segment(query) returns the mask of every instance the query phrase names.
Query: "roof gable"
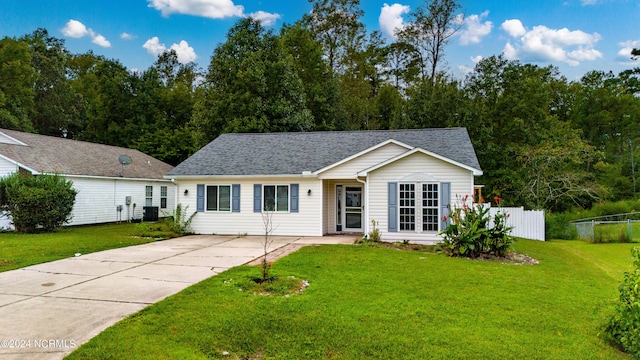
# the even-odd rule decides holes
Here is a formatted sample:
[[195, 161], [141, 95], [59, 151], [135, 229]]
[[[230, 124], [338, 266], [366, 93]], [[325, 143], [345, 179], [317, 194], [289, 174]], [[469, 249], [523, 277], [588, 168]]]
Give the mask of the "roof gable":
[[[134, 178], [147, 179], [163, 179], [163, 175], [171, 170], [172, 166], [136, 150], [126, 148], [29, 133], [10, 130], [0, 129], [0, 156], [9, 161], [36, 174], [47, 173], [54, 173], [63, 175]], [[124, 154], [130, 156], [134, 161], [123, 169], [117, 158]]]
[[421, 153], [425, 155], [430, 156], [443, 161], [450, 164], [463, 168], [472, 172], [474, 176], [479, 176], [483, 174], [483, 173], [480, 169], [476, 169], [470, 166], [458, 162], [443, 156], [425, 150], [420, 148], [414, 148], [414, 149], [398, 155], [398, 156], [391, 158], [373, 166], [358, 173], [358, 176], [367, 176], [367, 174], [371, 172], [381, 168], [389, 164], [399, 160], [416, 153]]
[[320, 174], [335, 168], [346, 163], [350, 161], [361, 157], [366, 154], [368, 154], [374, 151], [384, 147], [390, 144], [394, 144], [404, 148], [408, 150], [412, 149], [412, 147], [392, 139], [385, 141], [351, 156], [348, 157], [328, 166], [321, 169], [315, 171], [315, 174]]
[[397, 143], [412, 148], [419, 148], [455, 162], [480, 171], [480, 166], [466, 129], [462, 128], [447, 128], [441, 129], [355, 131], [304, 132], [296, 133], [247, 133], [223, 134], [201, 149], [167, 174], [166, 178], [221, 176], [259, 176], [298, 175], [309, 172], [316, 173], [376, 148], [391, 140]]

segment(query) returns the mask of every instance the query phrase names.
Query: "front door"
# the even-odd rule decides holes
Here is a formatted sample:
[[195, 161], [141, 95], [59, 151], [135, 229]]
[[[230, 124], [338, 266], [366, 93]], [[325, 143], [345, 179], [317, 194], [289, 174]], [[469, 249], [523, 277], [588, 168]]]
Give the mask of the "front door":
[[336, 231], [355, 232], [361, 232], [363, 228], [362, 224], [363, 212], [363, 194], [362, 186], [356, 185], [342, 186], [344, 185], [336, 185], [336, 207], [337, 211], [336, 218]]

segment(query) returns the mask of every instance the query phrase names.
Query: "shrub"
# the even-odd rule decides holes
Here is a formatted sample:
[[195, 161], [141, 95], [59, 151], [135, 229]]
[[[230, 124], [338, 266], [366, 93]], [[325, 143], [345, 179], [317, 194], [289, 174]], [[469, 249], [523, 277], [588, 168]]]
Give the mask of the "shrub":
[[[491, 255], [504, 257], [514, 239], [509, 234], [512, 228], [505, 225], [509, 215], [501, 211], [497, 212], [492, 219], [489, 213], [490, 208], [482, 204], [471, 206], [467, 204], [468, 197], [459, 200], [463, 206], [449, 207], [450, 218], [445, 220], [450, 220], [449, 225], [440, 234], [445, 236], [440, 248], [451, 256], [461, 256], [475, 258], [482, 255]], [[496, 203], [500, 204], [503, 199], [495, 198]]]
[[172, 211], [169, 217], [166, 218], [165, 221], [170, 231], [177, 234], [181, 235], [188, 234], [190, 230], [190, 225], [193, 219], [197, 212], [192, 213], [188, 218], [187, 215], [188, 205], [183, 209], [181, 204], [177, 204], [176, 209]]
[[623, 280], [619, 287], [620, 296], [615, 308], [614, 314], [610, 317], [605, 325], [604, 332], [605, 336], [612, 342], [620, 347], [635, 359], [640, 359], [640, 248], [635, 248], [631, 249], [634, 269], [625, 272]]
[[545, 235], [546, 239], [554, 239], [573, 240], [578, 238], [578, 233], [576, 227], [569, 222], [572, 220], [569, 215], [565, 213], [555, 214], [547, 213], [545, 217], [545, 225], [546, 233]]
[[369, 233], [369, 240], [375, 242], [379, 242], [381, 241], [381, 237], [380, 230], [377, 228], [378, 222], [374, 219], [371, 220], [372, 225], [372, 229]]
[[7, 212], [11, 217], [16, 231], [31, 233], [41, 230], [52, 231], [70, 221], [77, 191], [72, 186], [72, 182], [57, 175], [40, 175], [34, 176], [15, 173], [7, 177], [0, 179], [0, 203], [2, 210]]

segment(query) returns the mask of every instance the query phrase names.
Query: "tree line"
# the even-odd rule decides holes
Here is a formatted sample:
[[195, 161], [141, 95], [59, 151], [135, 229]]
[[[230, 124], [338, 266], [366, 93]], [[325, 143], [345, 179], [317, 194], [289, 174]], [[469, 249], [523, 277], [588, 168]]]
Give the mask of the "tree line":
[[577, 81], [568, 81], [556, 67], [525, 64], [496, 55], [481, 60], [464, 79], [457, 79], [443, 70], [446, 44], [460, 26], [459, 5], [455, 0], [430, 0], [413, 12], [409, 24], [397, 33], [398, 40], [388, 45], [379, 32], [366, 32], [358, 0], [311, 0], [313, 11], [276, 32], [249, 18], [240, 20], [227, 32], [226, 41], [215, 48], [206, 70], [193, 63], [180, 64], [175, 51], [166, 51], [145, 71], [130, 71], [118, 61], [92, 53], [70, 54], [63, 42], [42, 28], [19, 38], [4, 37], [0, 42], [0, 127], [138, 149], [174, 166], [222, 133], [358, 130], [467, 127], [485, 175], [476, 181], [485, 185], [484, 195], [503, 197], [505, 204], [560, 211], [576, 206], [587, 207], [597, 201], [636, 198], [639, 190], [637, 168], [640, 139], [639, 68], [616, 74], [593, 70]]

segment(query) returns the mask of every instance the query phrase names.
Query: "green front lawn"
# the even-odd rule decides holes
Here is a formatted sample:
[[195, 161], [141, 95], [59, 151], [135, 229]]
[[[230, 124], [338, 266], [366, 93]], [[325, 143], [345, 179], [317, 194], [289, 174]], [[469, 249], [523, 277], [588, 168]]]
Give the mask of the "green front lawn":
[[0, 272], [19, 268], [31, 265], [71, 257], [78, 253], [83, 254], [115, 248], [130, 246], [150, 242], [154, 239], [136, 237], [136, 224], [124, 223], [119, 224], [73, 227], [62, 228], [53, 233], [33, 234], [21, 234], [10, 232], [0, 233]]
[[310, 285], [302, 294], [289, 297], [266, 297], [241, 292], [233, 283], [244, 276], [259, 274], [257, 267], [237, 267], [195, 285], [116, 324], [70, 355], [70, 359], [199, 359], [212, 358], [235, 359], [245, 358], [304, 359], [430, 359], [434, 358], [503, 359], [626, 359], [624, 355], [598, 338], [598, 325], [607, 313], [623, 272], [631, 266], [629, 244], [596, 245], [579, 242], [541, 242], [521, 240], [514, 245], [516, 249], [539, 260], [540, 265], [512, 265], [447, 257], [443, 255], [363, 246], [335, 246], [307, 247], [276, 262], [273, 269], [277, 274], [298, 276], [309, 281]]

